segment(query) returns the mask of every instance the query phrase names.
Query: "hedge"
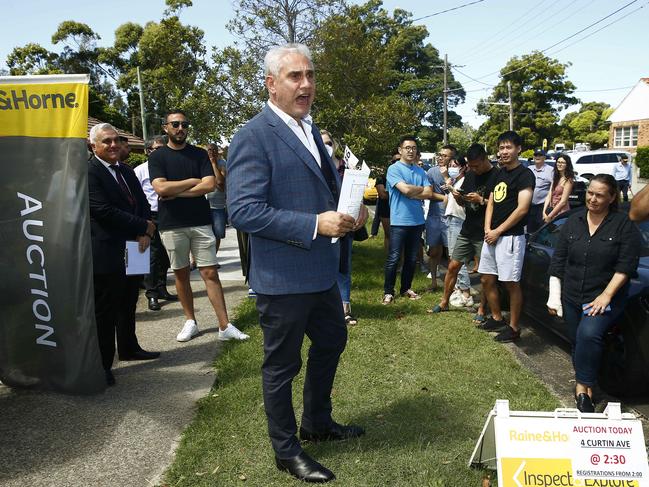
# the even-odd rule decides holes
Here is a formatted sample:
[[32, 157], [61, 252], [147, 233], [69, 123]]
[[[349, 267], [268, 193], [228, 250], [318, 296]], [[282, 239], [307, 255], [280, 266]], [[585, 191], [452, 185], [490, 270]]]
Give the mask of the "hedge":
[[649, 178], [649, 146], [645, 146], [643, 147], [638, 147], [635, 159], [635, 163], [640, 170], [640, 178]]

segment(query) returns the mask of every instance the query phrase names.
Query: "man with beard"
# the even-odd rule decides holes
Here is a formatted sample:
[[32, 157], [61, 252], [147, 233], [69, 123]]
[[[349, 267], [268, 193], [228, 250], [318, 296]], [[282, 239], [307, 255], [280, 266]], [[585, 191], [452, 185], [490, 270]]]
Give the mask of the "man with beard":
[[159, 228], [162, 242], [168, 253], [170, 263], [175, 275], [177, 292], [186, 318], [185, 324], [177, 336], [179, 342], [189, 341], [199, 333], [194, 311], [193, 296], [190, 281], [190, 251], [196, 260], [201, 276], [205, 283], [208, 297], [219, 320], [219, 340], [244, 340], [250, 337], [241, 332], [229, 321], [222, 288], [216, 266], [216, 241], [213, 231], [209, 204], [204, 195], [215, 189], [215, 177], [207, 152], [186, 142], [190, 124], [185, 114], [178, 109], [168, 113], [163, 128], [168, 137], [168, 143], [151, 154], [149, 161], [149, 169], [151, 184], [160, 198], [158, 210]]

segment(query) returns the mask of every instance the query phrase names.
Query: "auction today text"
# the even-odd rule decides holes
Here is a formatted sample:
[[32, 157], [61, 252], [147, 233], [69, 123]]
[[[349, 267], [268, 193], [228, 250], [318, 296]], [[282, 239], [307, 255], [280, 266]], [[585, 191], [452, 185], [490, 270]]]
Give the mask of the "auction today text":
[[43, 233], [43, 220], [34, 218], [40, 215], [35, 214], [42, 210], [42, 202], [32, 197], [18, 192], [17, 197], [23, 200], [25, 207], [20, 212], [21, 218], [30, 215], [31, 218], [22, 220], [22, 232], [28, 243], [26, 250], [26, 258], [33, 271], [28, 273], [31, 284], [31, 295], [33, 296], [32, 311], [35, 322], [33, 327], [41, 333], [36, 339], [36, 345], [53, 347], [57, 346], [54, 335], [54, 328], [52, 324], [52, 312], [47, 300], [49, 296], [47, 289], [47, 280], [45, 266], [45, 254], [40, 244], [44, 243], [44, 236], [37, 233]]

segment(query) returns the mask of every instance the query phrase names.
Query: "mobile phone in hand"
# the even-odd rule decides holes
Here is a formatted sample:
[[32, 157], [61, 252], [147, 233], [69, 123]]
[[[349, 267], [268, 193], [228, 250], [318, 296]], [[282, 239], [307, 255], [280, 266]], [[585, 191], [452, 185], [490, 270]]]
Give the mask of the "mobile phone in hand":
[[[587, 316], [590, 312], [592, 308], [589, 303], [587, 303], [582, 305], [583, 314]], [[604, 310], [604, 313], [610, 312], [612, 310], [611, 309], [610, 305], [607, 305]]]

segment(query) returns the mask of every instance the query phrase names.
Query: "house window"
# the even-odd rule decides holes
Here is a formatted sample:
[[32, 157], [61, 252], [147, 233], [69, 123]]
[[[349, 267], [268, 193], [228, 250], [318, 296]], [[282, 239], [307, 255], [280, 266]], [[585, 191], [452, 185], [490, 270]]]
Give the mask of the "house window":
[[614, 147], [626, 147], [637, 146], [638, 132], [638, 126], [629, 126], [625, 127], [621, 127], [615, 128]]

